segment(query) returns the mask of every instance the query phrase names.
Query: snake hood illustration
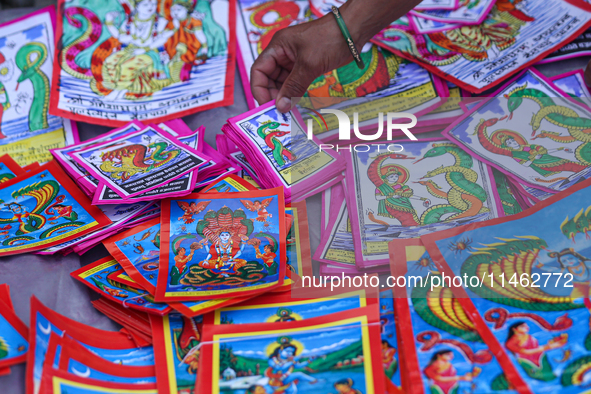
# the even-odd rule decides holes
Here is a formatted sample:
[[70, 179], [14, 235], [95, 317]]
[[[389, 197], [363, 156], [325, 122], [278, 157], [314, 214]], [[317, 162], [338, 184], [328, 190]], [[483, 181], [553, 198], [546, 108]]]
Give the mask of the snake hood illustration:
[[588, 233], [591, 229], [591, 205], [586, 209], [583, 208], [571, 219], [567, 216], [561, 225], [560, 229], [563, 235], [570, 239], [575, 243], [575, 238], [577, 234], [584, 233], [587, 240], [591, 238]]
[[[481, 247], [474, 247], [471, 255], [464, 262], [461, 269], [461, 274], [476, 275], [480, 272], [488, 272], [496, 267], [502, 272], [515, 272], [519, 275], [525, 273], [531, 277], [534, 262], [542, 250], [549, 250], [546, 241], [534, 236], [517, 236], [512, 239], [499, 239], [496, 243], [486, 244]], [[489, 282], [484, 281], [484, 286], [478, 287], [470, 287], [471, 290], [482, 297], [498, 303], [535, 311], [557, 311], [584, 308], [583, 304], [573, 303], [571, 297], [561, 296], [556, 296], [549, 294], [542, 289], [534, 287], [526, 287], [509, 283], [506, 287], [494, 286]]]
[[[459, 301], [453, 294], [449, 287], [442, 286], [438, 286], [431, 288], [427, 280], [417, 282], [418, 286], [414, 287], [411, 294], [412, 302], [415, 310], [424, 321], [437, 328], [470, 342], [483, 342], [474, 325], [464, 310]], [[437, 338], [433, 335], [428, 338], [427, 337], [418, 340], [423, 343], [422, 349], [425, 350], [434, 345], [433, 341], [437, 342]], [[487, 357], [485, 354], [483, 361], [490, 361], [492, 355], [490, 353]], [[465, 354], [472, 354], [472, 351], [466, 351]], [[436, 272], [432, 275], [441, 275]]]
[[198, 221], [197, 226], [197, 234], [210, 241], [215, 242], [219, 240], [219, 235], [223, 232], [229, 232], [232, 237], [238, 241], [247, 240], [254, 229], [252, 221], [248, 220], [245, 213], [241, 209], [233, 210], [227, 207], [223, 207], [217, 211], [210, 210], [205, 214], [204, 218]]

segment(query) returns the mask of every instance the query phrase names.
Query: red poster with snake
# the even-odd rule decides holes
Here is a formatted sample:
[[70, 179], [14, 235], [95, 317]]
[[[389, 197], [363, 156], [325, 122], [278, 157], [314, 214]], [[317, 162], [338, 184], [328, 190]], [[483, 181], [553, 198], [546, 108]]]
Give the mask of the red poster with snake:
[[582, 0], [546, 0], [542, 8], [537, 0], [497, 0], [487, 18], [479, 25], [463, 26], [450, 30], [425, 34], [416, 33], [406, 18], [399, 19], [383, 30], [372, 39], [375, 44], [420, 65], [436, 75], [472, 93], [481, 93], [503, 82], [525, 68], [534, 64], [575, 39], [591, 26], [591, 5]]
[[156, 0], [100, 2], [91, 6], [60, 0], [58, 6], [56, 41], [59, 50], [55, 52], [50, 108], [51, 113], [62, 117], [109, 126], [120, 126], [132, 120], [159, 122], [182, 117], [192, 113], [231, 104], [233, 100], [235, 61], [235, 1], [188, 1]]
[[29, 172], [13, 178], [1, 184], [0, 194], [5, 212], [0, 218], [1, 232], [0, 256], [36, 251], [67, 242], [103, 228], [111, 223], [107, 216], [97, 207], [90, 204], [88, 198], [61, 169], [57, 162], [52, 161]]
[[[591, 180], [584, 180], [520, 213], [505, 217], [426, 235], [421, 238], [436, 266], [439, 278], [447, 277], [443, 285], [449, 288], [470, 316], [478, 333], [504, 367], [511, 366], [532, 392], [548, 391], [566, 393], [580, 393], [586, 383], [591, 357], [591, 342], [589, 302], [590, 249], [591, 241], [586, 237], [591, 187]], [[437, 285], [442, 285], [437, 279], [430, 279]]]

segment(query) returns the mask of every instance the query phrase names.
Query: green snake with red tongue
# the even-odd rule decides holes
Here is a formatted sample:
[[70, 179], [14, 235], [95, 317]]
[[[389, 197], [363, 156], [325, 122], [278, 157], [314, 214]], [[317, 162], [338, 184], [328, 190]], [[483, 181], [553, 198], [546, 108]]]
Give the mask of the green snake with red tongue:
[[273, 130], [281, 126], [289, 127], [290, 125], [272, 121], [262, 123], [260, 127], [257, 130], [257, 134], [263, 139], [268, 147], [272, 150], [273, 157], [279, 166], [285, 165], [284, 157], [291, 161], [295, 159], [295, 155], [291, 151], [284, 147], [280, 140], [277, 138], [285, 136], [290, 131], [272, 131], [266, 132], [267, 128]]
[[[575, 149], [575, 157], [581, 162], [587, 165], [591, 165], [591, 119], [580, 117], [578, 113], [572, 109], [567, 107], [558, 105], [545, 93], [539, 90], [531, 88], [527, 88], [527, 84], [513, 90], [504, 97], [508, 99], [507, 105], [512, 117], [513, 113], [522, 105], [524, 97], [530, 99], [536, 102], [541, 108], [538, 112], [533, 115], [530, 124], [532, 127], [532, 137], [539, 138], [549, 138], [558, 142], [568, 143], [578, 141], [584, 142]], [[536, 133], [540, 127], [541, 123], [544, 119], [557, 126], [566, 128], [570, 136], [562, 136], [555, 132], [541, 131], [536, 137]]]

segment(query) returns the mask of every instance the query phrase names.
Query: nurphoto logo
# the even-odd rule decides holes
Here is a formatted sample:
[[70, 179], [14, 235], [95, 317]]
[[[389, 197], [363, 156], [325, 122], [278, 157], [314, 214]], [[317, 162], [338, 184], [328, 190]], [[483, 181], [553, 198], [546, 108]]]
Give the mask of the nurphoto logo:
[[[371, 134], [366, 134], [359, 129], [358, 112], [353, 112], [353, 127], [351, 127], [351, 122], [349, 116], [345, 112], [335, 109], [320, 109], [320, 114], [316, 113], [323, 121], [327, 125], [321, 114], [332, 114], [337, 117], [339, 126], [338, 141], [351, 141], [352, 137], [351, 130], [353, 130], [355, 140], [368, 141], [372, 141], [383, 140], [384, 128], [384, 115], [381, 111], [378, 115], [377, 130]], [[418, 140], [409, 130], [417, 124], [417, 119], [415, 115], [410, 113], [387, 112], [386, 117], [386, 134], [385, 139], [388, 141], [392, 140], [394, 130], [400, 130], [411, 140]], [[320, 144], [320, 150], [327, 149], [365, 151], [370, 150], [369, 146], [362, 144], [353, 144], [346, 146], [341, 146], [330, 144]], [[308, 139], [313, 139], [313, 119], [307, 119], [307, 131]], [[389, 144], [387, 150], [393, 152], [399, 152], [403, 150], [402, 146], [398, 144]], [[407, 123], [397, 123], [406, 119], [411, 121]]]

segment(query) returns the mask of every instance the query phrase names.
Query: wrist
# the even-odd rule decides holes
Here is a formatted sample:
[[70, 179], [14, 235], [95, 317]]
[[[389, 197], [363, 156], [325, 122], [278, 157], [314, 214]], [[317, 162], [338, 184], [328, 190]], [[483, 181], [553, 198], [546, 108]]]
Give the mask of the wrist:
[[356, 5], [354, 1], [348, 1], [340, 7], [339, 6], [339, 10], [344, 21], [348, 29], [352, 39], [358, 51], [360, 52], [364, 45], [372, 38], [374, 34], [368, 35], [368, 31], [362, 27], [361, 20], [355, 17], [358, 11]]
[[340, 7], [340, 11], [354, 41], [356, 46], [360, 49], [382, 30], [404, 15], [415, 6], [419, 4], [422, 0], [349, 0]]

